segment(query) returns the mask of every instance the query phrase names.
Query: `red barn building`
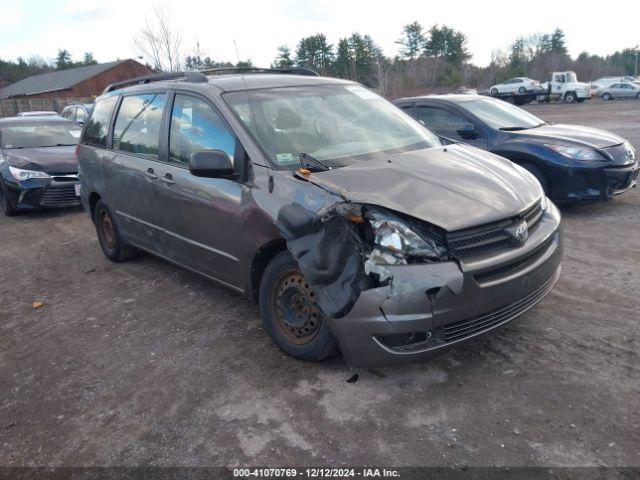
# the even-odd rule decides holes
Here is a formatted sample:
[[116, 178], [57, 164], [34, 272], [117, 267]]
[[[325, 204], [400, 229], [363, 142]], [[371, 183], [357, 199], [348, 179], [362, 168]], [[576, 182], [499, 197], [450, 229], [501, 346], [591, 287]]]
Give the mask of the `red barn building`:
[[115, 82], [153, 73], [149, 68], [132, 59], [128, 59], [63, 70], [31, 76], [0, 89], [0, 99], [49, 100], [55, 100], [89, 98], [100, 95], [106, 86]]

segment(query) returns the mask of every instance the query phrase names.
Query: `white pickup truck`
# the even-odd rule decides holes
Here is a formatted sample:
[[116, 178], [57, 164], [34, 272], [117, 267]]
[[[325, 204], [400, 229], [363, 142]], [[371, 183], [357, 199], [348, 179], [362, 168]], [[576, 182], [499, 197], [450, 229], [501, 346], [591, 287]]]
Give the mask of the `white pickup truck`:
[[[589, 84], [578, 81], [575, 72], [571, 71], [553, 72], [550, 81], [541, 85], [542, 89], [548, 92], [551, 99], [562, 101], [569, 103], [578, 102], [582, 102], [587, 99], [591, 98], [591, 89]], [[551, 88], [549, 89], [549, 84]]]

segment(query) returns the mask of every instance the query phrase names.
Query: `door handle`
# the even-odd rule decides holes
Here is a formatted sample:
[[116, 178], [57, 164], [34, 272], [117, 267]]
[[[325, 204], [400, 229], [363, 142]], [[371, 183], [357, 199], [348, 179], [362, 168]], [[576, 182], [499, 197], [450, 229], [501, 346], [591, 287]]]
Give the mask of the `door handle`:
[[167, 185], [171, 185], [175, 184], [175, 181], [170, 173], [168, 173], [164, 176], [159, 178], [161, 181]]
[[144, 174], [147, 178], [152, 179], [156, 179], [158, 178], [157, 174], [155, 174], [153, 169], [152, 168], [148, 168], [146, 172], [144, 172]]

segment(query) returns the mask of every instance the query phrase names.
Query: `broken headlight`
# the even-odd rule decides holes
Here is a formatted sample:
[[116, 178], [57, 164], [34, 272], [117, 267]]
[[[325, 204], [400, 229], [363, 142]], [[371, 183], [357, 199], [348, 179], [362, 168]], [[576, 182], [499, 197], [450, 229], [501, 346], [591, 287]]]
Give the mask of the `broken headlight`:
[[366, 215], [368, 222], [371, 227], [374, 247], [370, 259], [379, 264], [407, 264], [409, 260], [418, 261], [428, 260], [433, 261], [445, 260], [447, 256], [447, 250], [442, 241], [434, 235], [417, 227], [412, 225], [407, 221], [397, 216], [383, 211], [370, 209]]

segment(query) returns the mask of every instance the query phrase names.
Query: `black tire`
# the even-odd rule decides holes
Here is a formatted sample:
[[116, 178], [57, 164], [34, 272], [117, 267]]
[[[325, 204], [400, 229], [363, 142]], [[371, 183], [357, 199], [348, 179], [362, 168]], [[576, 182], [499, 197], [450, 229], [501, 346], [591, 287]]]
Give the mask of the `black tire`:
[[499, 92], [497, 88], [492, 88], [490, 92], [491, 95], [493, 96], [497, 96]]
[[125, 242], [120, 234], [119, 230], [112, 213], [106, 204], [100, 199], [94, 209], [94, 221], [99, 242], [105, 256], [110, 260], [114, 262], [122, 262], [130, 260], [136, 256], [138, 252], [135, 248], [129, 245]]
[[612, 97], [610, 93], [606, 92], [602, 94], [602, 99], [606, 101], [612, 100]]
[[526, 88], [524, 86], [520, 86], [522, 87], [519, 87], [518, 92], [522, 94], [526, 93]]
[[577, 98], [574, 92], [567, 92], [564, 97], [564, 101], [567, 103], [571, 103], [575, 102], [576, 98]]
[[0, 178], [0, 193], [3, 213], [8, 217], [15, 216], [19, 211], [12, 205], [6, 192], [6, 188]]
[[640, 91], [636, 96], [636, 98], [640, 100]]
[[551, 195], [550, 184], [546, 176], [538, 166], [532, 164], [527, 163], [521, 164], [521, 166], [534, 175], [541, 185], [546, 195], [549, 196]]
[[306, 361], [319, 361], [335, 355], [339, 353], [338, 345], [322, 313], [315, 305], [313, 293], [299, 271], [297, 263], [288, 251], [280, 253], [273, 258], [264, 271], [259, 288], [259, 306], [264, 327], [276, 345], [287, 354]]

